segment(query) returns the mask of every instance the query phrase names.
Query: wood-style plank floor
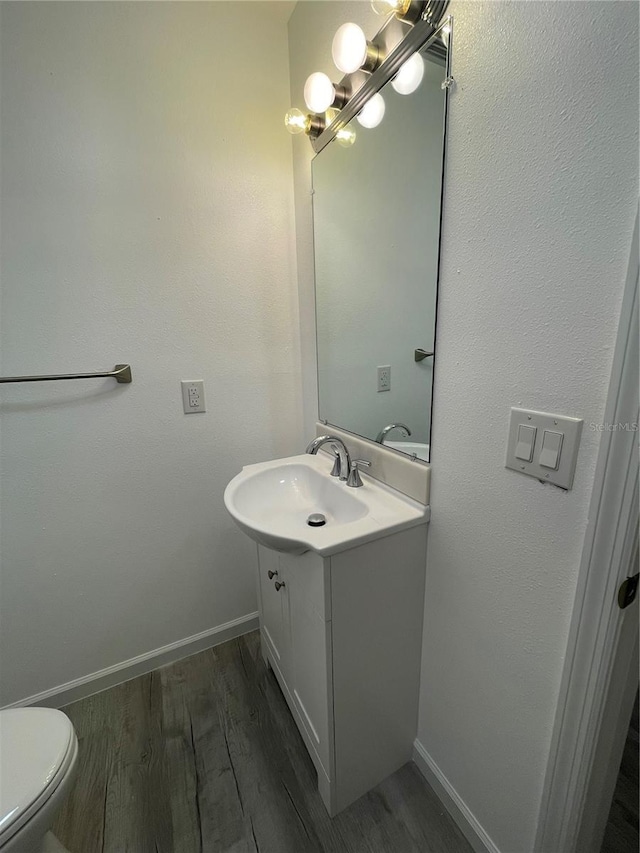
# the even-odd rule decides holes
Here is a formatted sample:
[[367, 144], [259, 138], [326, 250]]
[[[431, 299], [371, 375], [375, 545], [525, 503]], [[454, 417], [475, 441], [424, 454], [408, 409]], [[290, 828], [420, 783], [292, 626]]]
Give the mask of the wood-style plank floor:
[[266, 668], [260, 655], [258, 633], [254, 632], [65, 707], [79, 737], [79, 768], [75, 786], [52, 830], [73, 853], [374, 853], [472, 853], [471, 848], [413, 763], [407, 765], [333, 819], [329, 818], [317, 792], [315, 771], [272, 672]]
[[639, 823], [639, 799], [640, 795], [639, 774], [639, 699], [637, 695], [625, 744], [622, 760], [604, 837], [601, 853], [638, 853], [640, 840]]

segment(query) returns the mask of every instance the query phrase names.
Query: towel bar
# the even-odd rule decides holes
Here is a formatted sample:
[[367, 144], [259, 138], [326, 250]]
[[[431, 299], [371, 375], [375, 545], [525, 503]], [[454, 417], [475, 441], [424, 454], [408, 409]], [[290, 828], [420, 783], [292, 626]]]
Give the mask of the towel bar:
[[40, 375], [30, 376], [0, 377], [0, 383], [15, 383], [41, 381], [49, 381], [98, 378], [115, 378], [118, 383], [132, 383], [132, 374], [130, 364], [117, 364], [113, 371], [105, 372], [83, 373], [56, 375]]

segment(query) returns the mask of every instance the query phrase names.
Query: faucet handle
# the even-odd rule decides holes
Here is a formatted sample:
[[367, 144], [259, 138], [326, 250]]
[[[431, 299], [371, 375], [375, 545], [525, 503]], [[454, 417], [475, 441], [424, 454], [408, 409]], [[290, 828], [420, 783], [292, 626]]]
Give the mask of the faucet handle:
[[347, 481], [347, 486], [354, 487], [361, 487], [363, 484], [359, 471], [360, 467], [371, 467], [371, 463], [370, 461], [359, 459], [361, 460], [352, 460], [351, 467]]

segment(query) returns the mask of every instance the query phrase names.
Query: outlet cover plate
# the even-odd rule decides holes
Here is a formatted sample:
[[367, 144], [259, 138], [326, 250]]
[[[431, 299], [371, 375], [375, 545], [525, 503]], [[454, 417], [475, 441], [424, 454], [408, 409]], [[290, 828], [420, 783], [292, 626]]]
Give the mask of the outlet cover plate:
[[181, 380], [183, 407], [184, 414], [188, 414], [205, 412], [204, 384], [203, 380]]
[[[505, 467], [523, 474], [534, 477], [544, 483], [551, 483], [565, 490], [572, 488], [580, 439], [583, 423], [582, 419], [518, 408], [511, 409]], [[557, 469], [553, 470], [540, 464], [540, 458], [545, 430], [552, 433], [562, 433], [562, 440]], [[520, 426], [536, 428], [536, 432], [531, 462], [515, 456], [518, 441], [518, 431]]]
[[390, 391], [391, 373], [391, 369], [390, 365], [377, 366], [377, 391], [379, 392]]

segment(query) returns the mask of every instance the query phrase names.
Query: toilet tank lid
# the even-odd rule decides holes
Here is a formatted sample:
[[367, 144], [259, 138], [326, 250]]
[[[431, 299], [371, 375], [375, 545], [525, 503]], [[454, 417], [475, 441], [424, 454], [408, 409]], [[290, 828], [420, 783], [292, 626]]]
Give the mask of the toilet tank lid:
[[44, 708], [20, 708], [0, 711], [0, 835], [4, 834], [11, 825], [50, 787], [54, 790], [59, 781], [57, 777], [72, 746], [74, 735], [73, 727], [67, 716], [60, 711]]

